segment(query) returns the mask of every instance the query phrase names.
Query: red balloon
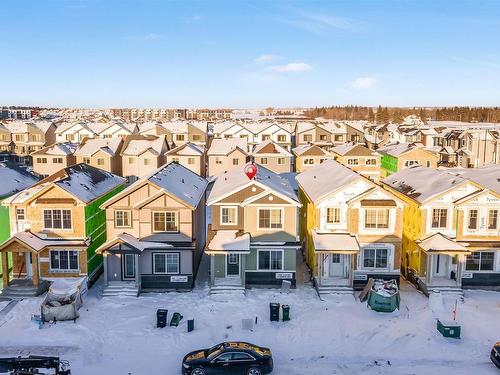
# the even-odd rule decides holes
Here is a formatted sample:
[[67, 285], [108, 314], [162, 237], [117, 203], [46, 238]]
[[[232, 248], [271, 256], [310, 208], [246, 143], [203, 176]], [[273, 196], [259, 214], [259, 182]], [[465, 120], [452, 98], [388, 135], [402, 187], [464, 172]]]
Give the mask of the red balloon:
[[248, 178], [251, 180], [254, 178], [257, 172], [257, 166], [252, 163], [248, 163], [245, 167], [244, 171]]

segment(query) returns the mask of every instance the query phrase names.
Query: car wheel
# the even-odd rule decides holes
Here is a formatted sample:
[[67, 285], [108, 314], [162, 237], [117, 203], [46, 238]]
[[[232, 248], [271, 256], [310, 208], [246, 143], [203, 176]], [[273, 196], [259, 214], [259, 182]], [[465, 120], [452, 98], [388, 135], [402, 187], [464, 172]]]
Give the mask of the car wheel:
[[259, 368], [253, 367], [248, 370], [247, 375], [260, 375], [262, 374]]
[[204, 370], [201, 368], [196, 368], [192, 370], [191, 375], [204, 375], [206, 374]]

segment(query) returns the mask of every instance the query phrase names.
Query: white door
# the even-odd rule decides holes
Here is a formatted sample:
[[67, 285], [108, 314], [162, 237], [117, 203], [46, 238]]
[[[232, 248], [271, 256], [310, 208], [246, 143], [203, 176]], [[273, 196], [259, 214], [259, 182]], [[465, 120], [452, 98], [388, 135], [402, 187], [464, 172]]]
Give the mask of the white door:
[[449, 256], [447, 255], [441, 255], [439, 254], [435, 256], [434, 275], [438, 277], [449, 277], [448, 268]]
[[30, 252], [26, 253], [25, 254], [25, 259], [26, 269], [26, 273], [28, 278], [32, 278], [33, 276], [33, 270], [32, 257], [32, 253]]
[[329, 269], [330, 277], [343, 277], [344, 275], [344, 255], [342, 254], [330, 254], [330, 260]]

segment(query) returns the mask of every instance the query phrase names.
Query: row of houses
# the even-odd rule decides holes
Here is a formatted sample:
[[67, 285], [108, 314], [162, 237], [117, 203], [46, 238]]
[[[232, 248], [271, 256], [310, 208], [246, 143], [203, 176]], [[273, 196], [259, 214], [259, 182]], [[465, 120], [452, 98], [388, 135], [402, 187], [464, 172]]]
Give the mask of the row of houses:
[[33, 295], [44, 292], [49, 281], [61, 277], [86, 277], [91, 284], [99, 274], [104, 273], [105, 295], [132, 294], [149, 291], [187, 290], [193, 287], [202, 253], [210, 257], [210, 293], [244, 293], [245, 287], [278, 286], [285, 279], [296, 285], [297, 260], [303, 253], [318, 293], [349, 293], [364, 286], [369, 278], [398, 279], [401, 273], [416, 283], [428, 294], [436, 291], [460, 293], [463, 287], [500, 288], [500, 226], [498, 220], [500, 205], [500, 168], [496, 165], [452, 172], [415, 165], [393, 174], [378, 183], [334, 160], [327, 160], [296, 175], [278, 174], [260, 165], [254, 178], [247, 177], [243, 166], [218, 175], [210, 181], [175, 161], [163, 165], [132, 183], [119, 176], [84, 163], [69, 166], [39, 181], [26, 179], [7, 164], [0, 166], [0, 177], [22, 181], [18, 189], [7, 189], [2, 200], [1, 222], [11, 222], [1, 244], [4, 293], [15, 296], [19, 286], [29, 284]]

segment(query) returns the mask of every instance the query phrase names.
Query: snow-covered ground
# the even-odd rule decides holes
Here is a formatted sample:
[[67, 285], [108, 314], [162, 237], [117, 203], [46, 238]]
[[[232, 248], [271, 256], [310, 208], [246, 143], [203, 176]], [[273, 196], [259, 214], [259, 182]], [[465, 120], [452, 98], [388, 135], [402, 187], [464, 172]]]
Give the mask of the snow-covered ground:
[[[59, 354], [62, 358], [70, 360], [74, 374], [124, 374], [180, 374], [180, 361], [185, 353], [226, 340], [243, 340], [270, 347], [274, 354], [276, 375], [311, 374], [436, 374], [498, 374], [498, 370], [489, 361], [489, 352], [494, 342], [500, 340], [500, 293], [478, 291], [466, 292], [464, 302], [458, 302], [458, 319], [464, 324], [461, 340], [443, 338], [436, 330], [435, 316], [450, 320], [454, 299], [427, 298], [405, 283], [402, 287], [402, 305], [400, 311], [391, 314], [375, 313], [351, 296], [333, 297], [327, 301], [321, 301], [310, 286], [304, 285], [286, 295], [281, 295], [278, 290], [249, 290], [246, 296], [230, 302], [218, 301], [208, 295], [206, 285], [199, 286], [191, 293], [144, 294], [139, 298], [97, 298], [99, 286], [93, 287], [77, 322], [63, 322], [40, 329], [30, 319], [30, 314], [38, 312], [40, 299], [30, 299], [22, 301], [0, 321], [0, 355], [22, 354]], [[167, 308], [170, 314], [176, 310], [185, 317], [179, 327], [154, 328], [157, 308]], [[269, 302], [287, 303], [291, 306], [291, 322], [269, 323]], [[258, 317], [258, 323], [253, 332], [242, 330], [241, 319]], [[186, 323], [187, 318], [195, 318], [195, 331], [187, 334]]]

